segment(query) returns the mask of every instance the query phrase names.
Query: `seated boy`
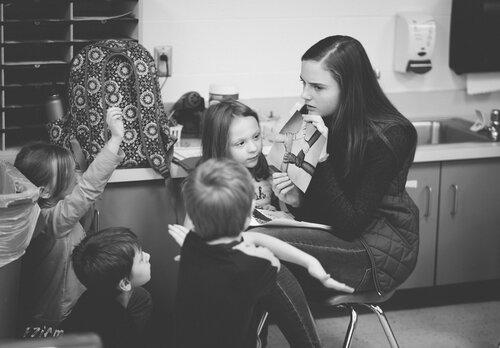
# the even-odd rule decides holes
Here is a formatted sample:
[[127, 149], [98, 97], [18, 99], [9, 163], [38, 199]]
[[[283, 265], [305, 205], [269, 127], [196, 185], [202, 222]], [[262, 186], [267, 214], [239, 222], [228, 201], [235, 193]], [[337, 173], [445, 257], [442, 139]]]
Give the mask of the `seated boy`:
[[255, 325], [256, 306], [262, 298], [271, 292], [276, 285], [276, 273], [280, 266], [278, 258], [305, 266], [311, 275], [321, 280], [326, 286], [341, 289], [344, 285], [334, 281], [324, 270], [318, 260], [294, 247], [275, 238], [255, 232], [242, 232], [248, 227], [253, 209], [254, 189], [251, 176], [247, 168], [231, 160], [211, 159], [198, 166], [188, 177], [183, 187], [183, 195], [188, 215], [194, 226], [191, 232], [179, 225], [169, 225], [169, 232], [182, 247], [179, 270], [174, 321], [177, 326], [174, 334], [175, 348], [188, 347], [255, 347], [257, 338]]
[[121, 227], [111, 227], [86, 237], [75, 248], [72, 254], [72, 262], [75, 273], [79, 280], [87, 289], [81, 296], [68, 317], [61, 323], [60, 327], [65, 333], [88, 332], [95, 332], [102, 338], [104, 348], [117, 347], [139, 347], [144, 346], [142, 334], [152, 311], [151, 295], [141, 286], [150, 280], [150, 270], [149, 255], [142, 250], [137, 236], [127, 228]]

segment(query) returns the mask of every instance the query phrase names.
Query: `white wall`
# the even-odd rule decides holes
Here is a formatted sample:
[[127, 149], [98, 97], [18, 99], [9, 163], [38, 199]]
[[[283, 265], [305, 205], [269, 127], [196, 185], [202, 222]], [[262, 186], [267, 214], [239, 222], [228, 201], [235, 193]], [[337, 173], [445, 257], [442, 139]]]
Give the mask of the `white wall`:
[[[498, 95], [480, 96], [478, 100], [464, 95], [465, 83], [464, 77], [456, 75], [448, 66], [449, 27], [452, 0], [254, 0], [250, 1], [232, 0], [143, 0], [141, 37], [143, 45], [151, 51], [158, 45], [173, 45], [173, 76], [166, 81], [163, 90], [164, 101], [173, 102], [185, 92], [194, 90], [207, 98], [209, 84], [213, 82], [233, 83], [239, 87], [241, 99], [245, 100], [290, 97], [299, 96], [301, 85], [299, 81], [300, 57], [305, 50], [321, 38], [335, 34], [343, 34], [356, 37], [365, 47], [374, 67], [381, 71], [380, 84], [389, 95], [427, 92], [452, 94], [451, 99], [457, 97], [467, 110], [469, 102], [483, 106], [486, 100], [488, 108], [498, 100]], [[393, 67], [395, 15], [399, 12], [423, 12], [433, 15], [437, 24], [436, 45], [432, 70], [424, 75], [395, 73]], [[411, 106], [406, 112], [419, 114]]]

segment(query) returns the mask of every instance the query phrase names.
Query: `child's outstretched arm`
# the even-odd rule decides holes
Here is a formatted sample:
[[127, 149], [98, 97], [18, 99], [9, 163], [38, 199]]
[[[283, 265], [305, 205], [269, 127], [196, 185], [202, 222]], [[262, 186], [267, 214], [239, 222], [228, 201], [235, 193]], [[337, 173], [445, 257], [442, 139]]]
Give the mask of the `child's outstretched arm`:
[[111, 133], [111, 136], [107, 144], [109, 150], [113, 153], [118, 154], [120, 146], [122, 142], [124, 134], [124, 130], [123, 117], [122, 110], [118, 107], [112, 107], [107, 109], [106, 121], [109, 129]]
[[72, 191], [50, 208], [50, 212], [46, 212], [46, 219], [52, 220], [50, 233], [60, 238], [72, 232], [75, 226], [79, 221], [88, 211], [91, 206], [102, 193], [114, 170], [124, 158], [125, 154], [119, 149], [124, 135], [124, 128], [121, 108], [113, 107], [107, 110], [106, 120], [111, 136], [107, 144], [90, 165], [87, 170], [83, 173]]
[[256, 232], [243, 232], [243, 236], [245, 240], [259, 246], [265, 247], [272, 251], [279, 259], [297, 264], [306, 268], [310, 275], [321, 281], [325, 287], [331, 288], [340, 291], [351, 293], [355, 290], [354, 289], [333, 279], [324, 269], [318, 260], [314, 257], [287, 243], [271, 236]]
[[[248, 243], [240, 243], [233, 247], [233, 249], [236, 249], [248, 255], [268, 260], [273, 266], [279, 269], [280, 265], [279, 261], [273, 253], [269, 250], [267, 248], [258, 246], [255, 243], [252, 242]], [[189, 229], [185, 226], [174, 224], [168, 224], [168, 232], [181, 247], [183, 244], [187, 234], [189, 233]], [[180, 257], [178, 256], [174, 257], [174, 260], [179, 261]]]

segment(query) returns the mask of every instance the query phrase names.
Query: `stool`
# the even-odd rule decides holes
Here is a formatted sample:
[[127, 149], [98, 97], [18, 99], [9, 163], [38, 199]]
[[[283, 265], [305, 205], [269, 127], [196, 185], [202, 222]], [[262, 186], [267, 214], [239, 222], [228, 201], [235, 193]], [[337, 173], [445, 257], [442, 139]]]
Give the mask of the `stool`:
[[266, 311], [264, 311], [257, 327], [257, 337], [256, 348], [260, 348], [262, 347], [262, 343], [260, 337], [261, 332], [265, 324], [268, 317], [268, 312]]
[[341, 307], [347, 308], [350, 312], [350, 321], [343, 345], [344, 348], [350, 348], [354, 331], [358, 317], [355, 307], [357, 305], [361, 305], [366, 307], [373, 311], [377, 316], [381, 324], [385, 334], [390, 344], [391, 348], [399, 348], [398, 344], [387, 319], [382, 309], [377, 305], [386, 301], [391, 298], [395, 291], [392, 291], [381, 296], [376, 292], [372, 292], [336, 295], [326, 299], [326, 301], [322, 303], [323, 305]]

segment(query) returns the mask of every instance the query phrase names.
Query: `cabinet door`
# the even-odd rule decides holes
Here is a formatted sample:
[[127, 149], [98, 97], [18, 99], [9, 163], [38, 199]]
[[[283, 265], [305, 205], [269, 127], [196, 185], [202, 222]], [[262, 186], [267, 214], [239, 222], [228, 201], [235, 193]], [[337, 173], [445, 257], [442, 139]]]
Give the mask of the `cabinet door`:
[[68, 1], [33, 1], [0, 1], [0, 19], [1, 33], [0, 38], [1, 52], [0, 79], [2, 98], [0, 128], [1, 134], [0, 150], [19, 147], [31, 140], [48, 140], [45, 124], [47, 120], [43, 104], [50, 92], [62, 93], [66, 66], [69, 60], [71, 49], [71, 43], [68, 39], [70, 34], [69, 5]]
[[439, 177], [440, 163], [424, 163], [422, 164], [414, 164], [410, 170], [407, 182], [407, 191], [419, 208], [420, 213], [419, 228], [420, 234], [419, 253], [416, 267], [410, 277], [402, 284], [400, 288], [411, 288], [433, 286], [434, 280], [436, 245], [438, 213]]
[[141, 242], [143, 249], [151, 255], [151, 267], [152, 279], [145, 286], [150, 292], [153, 298], [156, 312], [163, 314], [163, 318], [173, 310], [178, 266], [178, 262], [174, 261], [174, 256], [179, 255], [180, 249], [176, 242], [168, 233], [168, 224], [183, 223], [185, 214], [183, 208], [183, 204], [179, 197], [180, 181], [174, 180], [159, 180], [117, 183], [109, 183], [97, 204], [100, 214], [100, 229], [115, 226], [124, 226], [128, 227], [137, 234]]
[[500, 277], [500, 159], [483, 159], [482, 160], [447, 162], [443, 163], [441, 174], [440, 210], [437, 261], [437, 285], [494, 279]]
[[126, 38], [139, 40], [139, 20], [140, 0], [74, 0], [26, 0], [20, 1], [0, 0], [0, 151], [23, 146], [27, 142], [33, 140], [49, 140], [45, 124], [51, 120], [52, 115], [48, 115], [44, 107], [48, 96], [55, 93], [66, 96], [65, 85], [68, 66], [74, 54], [87, 44], [97, 40], [111, 38], [121, 39]]

